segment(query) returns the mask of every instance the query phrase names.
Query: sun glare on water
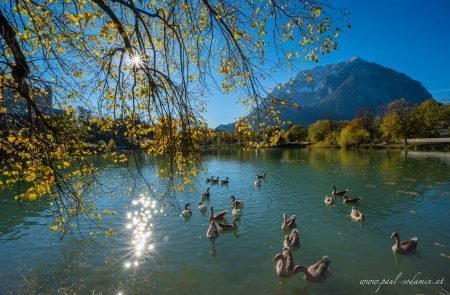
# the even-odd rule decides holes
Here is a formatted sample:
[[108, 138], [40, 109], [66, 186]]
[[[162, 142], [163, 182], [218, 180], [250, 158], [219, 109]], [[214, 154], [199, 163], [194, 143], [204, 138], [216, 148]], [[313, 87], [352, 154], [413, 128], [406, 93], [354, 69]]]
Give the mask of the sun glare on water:
[[130, 254], [131, 258], [127, 261], [125, 261], [124, 266], [127, 269], [134, 267], [138, 267], [140, 263], [150, 252], [154, 251], [155, 247], [151, 242], [152, 238], [153, 225], [151, 221], [153, 217], [158, 211], [150, 210], [156, 207], [156, 201], [140, 193], [139, 198], [135, 199], [131, 202], [130, 211], [126, 213], [126, 221], [125, 228], [130, 234]]

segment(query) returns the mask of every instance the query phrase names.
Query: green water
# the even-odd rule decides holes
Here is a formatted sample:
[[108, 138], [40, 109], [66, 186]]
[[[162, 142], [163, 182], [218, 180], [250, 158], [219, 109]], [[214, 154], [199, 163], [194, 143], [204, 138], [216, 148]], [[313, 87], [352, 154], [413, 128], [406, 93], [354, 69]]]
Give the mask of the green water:
[[[196, 209], [200, 194], [208, 187], [202, 174], [197, 184], [200, 190], [177, 194], [178, 203], [191, 202], [193, 211], [192, 219], [184, 221], [175, 205], [162, 213], [155, 211], [159, 206], [151, 196], [140, 199], [138, 189], [144, 187], [139, 177], [129, 177], [137, 172], [132, 168], [103, 167], [98, 178], [106, 186], [91, 193], [100, 207], [119, 211], [116, 216], [104, 218], [104, 226], [116, 228], [118, 234], [106, 240], [89, 236], [88, 232], [97, 230], [84, 224], [80, 226], [83, 237], [79, 234], [68, 235], [62, 241], [48, 229], [51, 218], [48, 204], [40, 203], [19, 205], [10, 199], [10, 193], [0, 193], [0, 294], [50, 294], [54, 293], [109, 294], [232, 294], [436, 294], [450, 292], [450, 153], [394, 152], [377, 151], [367, 152], [324, 150], [285, 149], [261, 151], [223, 151], [207, 155], [204, 163], [209, 175], [231, 178], [228, 186], [212, 185], [209, 206], [213, 205], [216, 210], [231, 209], [229, 195], [246, 201], [238, 232], [221, 235], [214, 243], [205, 237], [208, 224], [208, 213], [203, 215]], [[295, 264], [310, 265], [324, 255], [329, 255], [331, 276], [323, 283], [307, 283], [301, 274], [285, 279], [278, 278], [274, 270], [273, 256], [282, 250], [283, 235], [281, 228], [283, 212], [297, 215], [302, 249], [294, 252]], [[324, 196], [331, 191], [332, 184], [342, 189], [349, 188], [351, 195], [362, 197], [359, 208], [367, 217], [363, 225], [350, 220], [351, 206], [344, 206], [338, 197], [335, 207], [326, 207], [323, 202]], [[376, 292], [377, 286], [362, 286], [360, 280], [395, 279], [400, 272], [403, 279], [444, 279], [443, 285], [395, 285], [383, 286]], [[393, 242], [390, 238], [392, 231], [398, 231], [402, 239], [417, 236], [419, 240], [418, 255], [395, 257], [391, 250]], [[144, 167], [143, 171], [153, 183], [157, 194], [164, 189], [154, 182], [153, 175], [158, 166], [155, 162]], [[261, 187], [254, 187], [255, 174], [264, 172], [268, 174]], [[147, 217], [133, 220], [134, 211], [145, 212]], [[129, 198], [130, 188], [135, 188], [135, 198]], [[115, 191], [115, 197], [111, 197], [108, 190]]]

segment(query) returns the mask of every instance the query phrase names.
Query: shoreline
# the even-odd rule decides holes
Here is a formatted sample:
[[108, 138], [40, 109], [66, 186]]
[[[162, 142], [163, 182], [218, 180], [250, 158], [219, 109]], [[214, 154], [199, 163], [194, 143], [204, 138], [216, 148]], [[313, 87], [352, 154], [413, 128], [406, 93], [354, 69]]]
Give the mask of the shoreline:
[[[296, 148], [313, 149], [337, 149], [360, 150], [402, 150], [425, 151], [441, 151], [450, 152], [450, 143], [440, 144], [414, 144], [394, 143], [388, 143], [384, 144], [376, 143], [362, 144], [358, 146], [344, 148], [337, 145], [332, 146], [328, 145], [320, 145], [308, 143], [288, 143], [286, 144], [282, 144], [270, 147], [267, 147], [267, 149], [274, 148], [292, 149]], [[204, 145], [201, 149], [202, 151], [222, 149], [246, 149], [244, 148], [255, 149], [251, 147], [246, 147], [242, 145], [238, 144], [231, 144], [229, 145]], [[266, 149], [265, 147], [260, 149]]]

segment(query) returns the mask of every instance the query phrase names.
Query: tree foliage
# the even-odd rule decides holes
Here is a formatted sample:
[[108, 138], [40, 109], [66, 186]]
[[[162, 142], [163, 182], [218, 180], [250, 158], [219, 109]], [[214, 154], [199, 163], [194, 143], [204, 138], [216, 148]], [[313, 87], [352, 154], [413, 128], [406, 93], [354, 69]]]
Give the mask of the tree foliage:
[[370, 134], [368, 130], [364, 126], [364, 121], [361, 117], [353, 120], [349, 123], [343, 128], [341, 130], [339, 134], [338, 141], [339, 145], [344, 148], [353, 146], [357, 146], [369, 140], [370, 138]]
[[415, 116], [418, 122], [417, 131], [416, 136], [425, 138], [430, 137], [440, 137], [442, 133], [448, 133], [448, 129], [450, 125], [450, 105], [446, 105], [439, 103], [432, 99], [430, 99], [425, 101], [415, 108]]
[[387, 114], [384, 118], [382, 123], [380, 127], [380, 130], [385, 138], [397, 140], [404, 140], [406, 144], [406, 139], [411, 137], [416, 131], [418, 122], [414, 112], [413, 105], [404, 99], [399, 99], [390, 103], [387, 107]]
[[308, 130], [309, 138], [311, 142], [316, 143], [322, 141], [323, 141], [330, 135], [332, 130], [330, 129], [332, 128], [329, 120], [319, 120], [314, 123], [310, 125]]
[[[165, 1], [95, 0], [88, 1], [12, 0], [0, 2], [0, 89], [13, 89], [16, 103], [26, 103], [27, 117], [18, 117], [10, 114], [3, 105], [0, 119], [3, 131], [0, 138], [0, 171], [3, 176], [0, 189], [9, 188], [26, 181], [27, 189], [17, 195], [18, 200], [31, 200], [50, 195], [59, 213], [54, 225], [66, 232], [71, 219], [90, 215], [94, 204], [85, 198], [84, 191], [96, 181], [96, 169], [87, 158], [93, 151], [85, 145], [90, 135], [90, 125], [95, 124], [103, 132], [114, 134], [119, 126], [130, 142], [148, 154], [169, 157], [169, 166], [165, 171], [170, 175], [180, 175], [185, 183], [199, 172], [196, 167], [201, 144], [211, 134], [202, 116], [205, 106], [202, 99], [209, 84], [218, 85], [226, 92], [240, 90], [242, 103], [255, 112], [255, 120], [260, 121], [262, 115], [276, 119], [277, 113], [273, 107], [274, 103], [286, 104], [283, 100], [272, 98], [268, 101], [261, 81], [270, 74], [274, 64], [292, 65], [296, 60], [305, 57], [316, 62], [320, 56], [337, 48], [337, 38], [344, 11], [335, 9], [318, 1]], [[63, 114], [57, 117], [48, 114], [35, 102], [38, 95], [45, 95], [50, 86], [54, 98]], [[78, 120], [73, 107], [82, 105], [89, 111], [90, 122], [86, 125], [86, 111]], [[247, 122], [237, 127], [239, 135], [248, 136], [251, 132], [249, 126], [256, 122]]]
[[308, 130], [302, 126], [298, 125], [293, 125], [287, 131], [285, 136], [286, 136], [288, 142], [298, 142], [305, 141], [308, 137]]

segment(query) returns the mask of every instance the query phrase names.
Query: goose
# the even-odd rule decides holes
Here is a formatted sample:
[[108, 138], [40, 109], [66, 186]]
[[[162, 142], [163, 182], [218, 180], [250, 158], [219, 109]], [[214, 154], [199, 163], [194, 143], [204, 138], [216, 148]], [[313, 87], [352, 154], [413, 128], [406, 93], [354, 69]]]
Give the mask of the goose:
[[239, 209], [237, 204], [235, 201], [233, 204], [232, 214], [234, 217], [238, 217], [238, 218], [240, 217], [242, 213], [241, 209]]
[[260, 179], [256, 179], [256, 182], [255, 180], [254, 185], [259, 187], [260, 185], [261, 187], [262, 181]]
[[392, 247], [392, 249], [394, 253], [405, 254], [415, 254], [418, 242], [416, 241], [418, 241], [417, 237], [411, 238], [409, 240], [401, 241], [400, 240], [399, 234], [397, 232], [393, 232], [391, 236], [391, 238], [395, 238], [395, 243]]
[[285, 235], [284, 246], [286, 248], [291, 249], [296, 248], [300, 248], [300, 244], [299, 233], [297, 229], [293, 229], [290, 235]]
[[201, 196], [202, 198], [203, 199], [208, 199], [210, 196], [210, 187], [209, 186], [204, 194], [203, 192]]
[[352, 209], [351, 214], [351, 218], [355, 221], [364, 221], [365, 219], [365, 218], [364, 214], [360, 212], [357, 208], [358, 207], [353, 206]]
[[237, 206], [242, 208], [244, 206], [244, 202], [241, 200], [236, 200], [234, 196], [229, 197], [231, 198], [231, 202], [233, 205], [233, 207], [236, 202]]
[[265, 179], [266, 173], [262, 173], [264, 174], [258, 174], [256, 175], [257, 179]]
[[224, 185], [229, 184], [229, 177], [225, 177], [227, 178], [225, 180], [221, 180], [221, 185]]
[[198, 208], [201, 213], [205, 213], [207, 209], [207, 206], [201, 202], [199, 203], [198, 204]]
[[324, 201], [325, 205], [329, 206], [330, 205], [334, 205], [335, 203], [334, 199], [332, 198], [334, 197], [325, 196], [325, 197]]
[[184, 218], [188, 218], [192, 216], [192, 212], [189, 208], [190, 204], [188, 202], [185, 206], [183, 212], [182, 210], [182, 215]]
[[349, 190], [348, 189], [341, 191], [337, 191], [336, 187], [334, 186], [332, 186], [332, 196], [333, 196], [337, 195], [342, 196], [348, 193]]
[[237, 230], [238, 226], [236, 222], [238, 221], [238, 218], [233, 218], [233, 220], [231, 224], [229, 223], [219, 223], [217, 224], [219, 228], [220, 231], [224, 231]]
[[206, 182], [211, 182], [214, 177], [214, 176], [209, 177], [211, 178], [206, 178]]
[[300, 272], [300, 270], [299, 265], [294, 265], [293, 257], [291, 253], [288, 249], [286, 249], [281, 253], [276, 254], [272, 261], [277, 263], [276, 264], [275, 269], [278, 276], [283, 277], [289, 277], [294, 275]]
[[211, 220], [206, 234], [207, 238], [211, 239], [215, 239], [218, 238], [219, 234], [219, 232], [217, 224], [214, 220]]
[[210, 208], [210, 212], [211, 211], [209, 220], [211, 221], [214, 220], [214, 221], [219, 220], [223, 220], [226, 214], [227, 214], [227, 210], [225, 210], [217, 214], [214, 214], [214, 210], [212, 205]]
[[353, 198], [349, 198], [349, 196], [348, 195], [344, 195], [343, 198], [343, 203], [346, 204], [354, 203], [358, 203], [361, 198], [359, 197]]
[[218, 177], [215, 179], [212, 178], [211, 181], [211, 183], [216, 184], [219, 182], [219, 178], [221, 177]]
[[287, 218], [287, 214], [285, 213], [283, 214], [283, 218], [282, 229], [284, 230], [288, 229], [292, 229], [296, 228], [296, 215], [292, 215], [288, 220]]
[[328, 256], [324, 256], [318, 261], [312, 265], [307, 268], [303, 266], [298, 266], [299, 271], [304, 272], [306, 280], [310, 282], [315, 282], [325, 280], [327, 276], [329, 273], [328, 269], [330, 262]]

